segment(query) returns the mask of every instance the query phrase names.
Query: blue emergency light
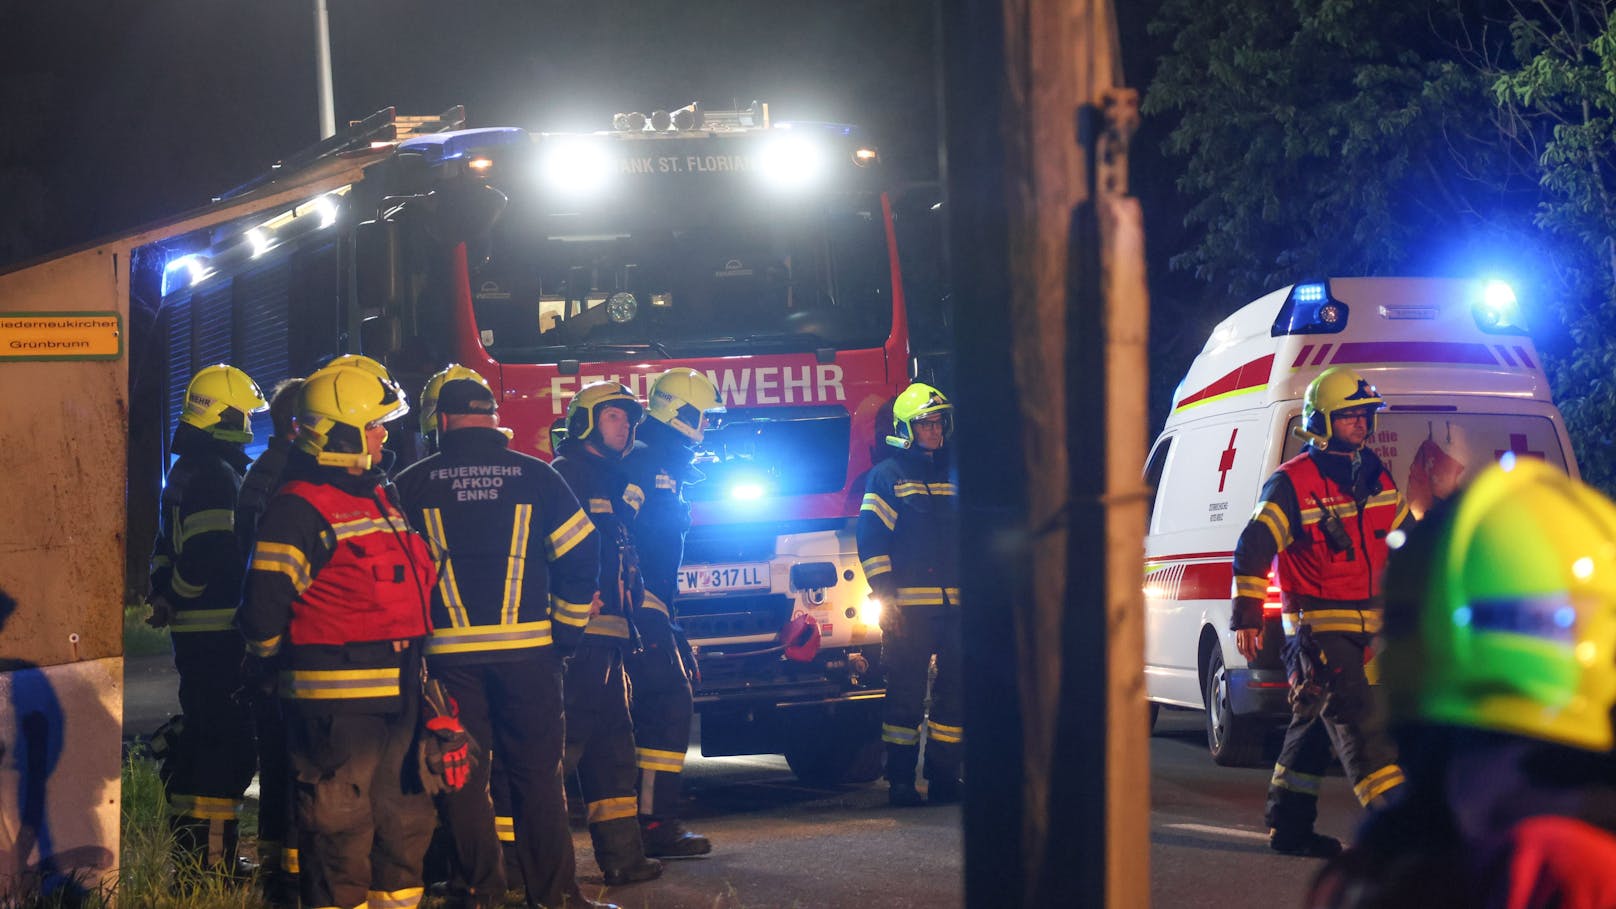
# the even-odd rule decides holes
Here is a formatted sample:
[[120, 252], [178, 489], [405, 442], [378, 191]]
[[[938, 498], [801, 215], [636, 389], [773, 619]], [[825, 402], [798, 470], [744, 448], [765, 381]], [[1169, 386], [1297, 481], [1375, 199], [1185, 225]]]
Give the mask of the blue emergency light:
[[1289, 335], [1338, 333], [1346, 328], [1349, 312], [1347, 305], [1331, 297], [1327, 282], [1296, 283], [1291, 289], [1272, 326], [1271, 337], [1279, 337]]
[[1521, 316], [1517, 297], [1512, 287], [1506, 282], [1497, 279], [1485, 281], [1472, 305], [1472, 311], [1477, 325], [1482, 331], [1493, 334], [1525, 335], [1529, 333]]

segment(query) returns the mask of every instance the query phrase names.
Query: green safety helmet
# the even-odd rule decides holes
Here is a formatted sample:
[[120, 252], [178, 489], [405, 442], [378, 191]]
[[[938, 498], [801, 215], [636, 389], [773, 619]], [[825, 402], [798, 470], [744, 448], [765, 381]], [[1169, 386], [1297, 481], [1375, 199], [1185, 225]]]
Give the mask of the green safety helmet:
[[634, 429], [644, 418], [644, 409], [628, 387], [614, 381], [599, 381], [584, 385], [573, 396], [568, 405], [566, 416], [567, 436], [573, 439], [586, 440], [596, 432], [599, 411], [606, 406], [620, 407], [627, 413], [630, 425], [628, 447], [632, 448], [635, 435]]
[[933, 414], [942, 414], [944, 442], [951, 436], [953, 431], [953, 406], [941, 392], [926, 383], [914, 382], [898, 395], [893, 405], [893, 422], [894, 434], [886, 437], [887, 444], [902, 449], [909, 449], [914, 444], [913, 420]]
[[725, 412], [718, 390], [711, 379], [701, 372], [689, 367], [677, 367], [658, 376], [650, 386], [648, 416], [669, 426], [699, 444], [704, 438], [703, 414]]
[[452, 363], [444, 369], [433, 375], [425, 385], [420, 398], [420, 412], [419, 417], [421, 432], [424, 436], [433, 436], [437, 431], [436, 418], [438, 397], [443, 385], [450, 381], [463, 379], [474, 381], [493, 393], [489, 382], [478, 372], [457, 363]]
[[1385, 644], [1381, 672], [1394, 722], [1450, 725], [1501, 732], [1594, 751], [1607, 751], [1613, 747], [1612, 709], [1616, 702], [1616, 503], [1539, 460], [1508, 455], [1485, 471], [1441, 514], [1425, 520], [1393, 554], [1386, 573]]
[[1293, 430], [1295, 435], [1321, 449], [1327, 446], [1333, 432], [1331, 421], [1337, 411], [1366, 407], [1370, 409], [1367, 425], [1369, 432], [1373, 434], [1376, 422], [1375, 413], [1385, 408], [1385, 403], [1374, 386], [1355, 370], [1345, 367], [1332, 367], [1320, 373], [1307, 387], [1304, 397], [1302, 425]]
[[198, 371], [187, 385], [180, 422], [205, 431], [222, 442], [249, 443], [254, 435], [247, 415], [264, 411], [269, 406], [256, 383], [242, 369], [221, 363], [206, 367]]

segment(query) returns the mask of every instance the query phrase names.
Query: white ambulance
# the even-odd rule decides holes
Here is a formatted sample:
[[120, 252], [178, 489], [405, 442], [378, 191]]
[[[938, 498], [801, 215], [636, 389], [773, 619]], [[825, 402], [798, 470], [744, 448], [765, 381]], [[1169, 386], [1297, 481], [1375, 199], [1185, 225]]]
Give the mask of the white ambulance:
[[1501, 282], [1391, 278], [1349, 278], [1288, 286], [1247, 304], [1218, 325], [1175, 393], [1172, 411], [1147, 460], [1146, 480], [1155, 489], [1146, 544], [1146, 675], [1153, 722], [1161, 705], [1205, 709], [1209, 748], [1218, 764], [1248, 766], [1261, 763], [1267, 734], [1288, 716], [1287, 685], [1279, 657], [1281, 640], [1278, 590], [1269, 589], [1264, 652], [1250, 664], [1237, 652], [1230, 626], [1232, 552], [1269, 474], [1304, 445], [1290, 430], [1300, 423], [1303, 396], [1308, 383], [1327, 366], [1350, 366], [1376, 386], [1387, 403], [1370, 444], [1384, 461], [1418, 515], [1431, 502], [1431, 489], [1468, 476], [1506, 452], [1543, 459], [1576, 476], [1570, 442], [1532, 342], [1522, 326], [1513, 292]]

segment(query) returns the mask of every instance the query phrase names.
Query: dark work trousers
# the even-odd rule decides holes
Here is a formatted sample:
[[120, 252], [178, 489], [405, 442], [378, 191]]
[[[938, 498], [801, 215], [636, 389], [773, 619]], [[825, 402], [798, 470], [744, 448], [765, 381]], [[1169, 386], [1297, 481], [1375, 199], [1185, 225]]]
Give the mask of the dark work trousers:
[[422, 788], [414, 741], [418, 722], [419, 688], [406, 682], [406, 703], [399, 713], [323, 713], [288, 704], [286, 717], [300, 844], [300, 893], [304, 907], [392, 907], [414, 909], [422, 898], [422, 862], [435, 822], [431, 800]]
[[241, 667], [244, 651], [239, 633], [232, 631], [178, 632], [172, 635], [175, 665], [179, 675], [179, 701], [184, 718], [181, 732], [164, 765], [164, 775], [177, 850], [201, 862], [233, 864], [237, 856], [239, 812], [256, 765], [255, 742], [250, 710], [237, 699], [242, 685]]
[[647, 608], [639, 610], [636, 623], [644, 649], [624, 660], [631, 684], [631, 711], [639, 777], [639, 814], [658, 819], [674, 818], [678, 816], [683, 766], [690, 739], [693, 705], [691, 684], [666, 613]]
[[291, 796], [291, 773], [288, 756], [285, 722], [281, 702], [274, 692], [253, 692], [250, 706], [257, 742], [260, 799], [258, 849], [261, 866], [266, 869], [278, 869], [295, 874], [298, 868], [298, 854]]
[[[886, 778], [894, 785], [914, 784], [923, 721], [926, 729], [925, 776], [930, 780], [958, 780], [964, 737], [959, 606], [889, 606], [882, 614], [882, 658], [887, 680], [882, 732], [887, 746]], [[935, 653], [937, 666], [929, 713], [925, 710], [929, 667]]]
[[[575, 888], [575, 860], [567, 819], [562, 762], [565, 732], [560, 661], [552, 648], [537, 648], [517, 660], [470, 663], [433, 663], [431, 671], [458, 703], [461, 722], [479, 744], [492, 751], [492, 761], [479, 761], [463, 790], [442, 796], [441, 811], [454, 839], [457, 860], [471, 892], [473, 905], [499, 906], [509, 883], [525, 886], [529, 905], [558, 906]], [[489, 782], [493, 766], [498, 766], [510, 803], [498, 813], [510, 819], [515, 867], [505, 867]]]
[[566, 771], [578, 775], [597, 863], [603, 871], [624, 869], [639, 861], [643, 853], [637, 816], [635, 743], [621, 652], [616, 646], [593, 646], [585, 641], [570, 660], [566, 673]]
[[[1268, 789], [1266, 815], [1269, 826], [1284, 836], [1299, 836], [1312, 831], [1317, 812], [1317, 798], [1333, 745], [1361, 803], [1367, 807], [1382, 804], [1403, 782], [1403, 773], [1397, 765], [1395, 747], [1385, 732], [1364, 669], [1365, 654], [1372, 641], [1371, 635], [1355, 632], [1310, 632], [1330, 671], [1324, 686], [1322, 708], [1295, 707]], [[1295, 638], [1286, 648], [1287, 671], [1296, 674]]]

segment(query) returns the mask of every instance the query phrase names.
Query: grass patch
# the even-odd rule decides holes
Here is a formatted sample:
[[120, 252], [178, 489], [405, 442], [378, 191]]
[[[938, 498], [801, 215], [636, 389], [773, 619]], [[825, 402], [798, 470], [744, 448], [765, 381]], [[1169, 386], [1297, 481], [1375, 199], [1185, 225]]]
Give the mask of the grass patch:
[[[176, 862], [172, 856], [173, 842], [166, 816], [166, 797], [154, 760], [137, 748], [125, 762], [122, 774], [122, 839], [121, 874], [117, 886], [119, 906], [146, 909], [260, 909], [265, 903], [255, 888], [240, 886], [193, 863]], [[242, 826], [246, 828], [257, 819], [244, 817]], [[99, 903], [85, 909], [100, 909]]]
[[153, 628], [146, 624], [146, 619], [151, 613], [150, 607], [141, 602], [125, 605], [123, 631], [124, 653], [125, 657], [166, 654], [171, 652], [169, 630]]

